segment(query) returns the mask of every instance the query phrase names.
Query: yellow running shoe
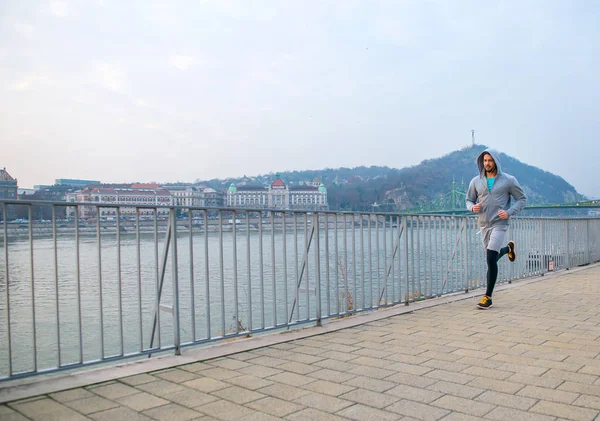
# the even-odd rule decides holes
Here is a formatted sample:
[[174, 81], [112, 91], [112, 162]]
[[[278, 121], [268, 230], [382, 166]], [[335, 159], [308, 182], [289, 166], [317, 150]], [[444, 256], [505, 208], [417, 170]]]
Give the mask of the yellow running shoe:
[[481, 299], [479, 303], [476, 305], [481, 309], [489, 309], [492, 305], [492, 299], [489, 297], [484, 295]]

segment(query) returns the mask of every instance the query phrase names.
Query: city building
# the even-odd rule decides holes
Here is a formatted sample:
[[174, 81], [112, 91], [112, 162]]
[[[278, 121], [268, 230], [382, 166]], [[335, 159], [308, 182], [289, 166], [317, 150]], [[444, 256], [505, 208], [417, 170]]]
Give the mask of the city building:
[[18, 193], [17, 179], [13, 178], [6, 170], [6, 168], [0, 169], [0, 199], [8, 199], [17, 200]]
[[97, 185], [101, 184], [101, 182], [96, 180], [92, 180], [70, 179], [56, 179], [55, 181], [55, 185], [67, 185], [79, 188], [81, 188], [85, 187], [89, 185]]
[[177, 184], [175, 185], [164, 185], [163, 188], [167, 190], [171, 195], [171, 205], [183, 207], [200, 207], [204, 206], [203, 195], [202, 189], [192, 185], [184, 184]]
[[164, 185], [163, 187], [171, 193], [171, 204], [175, 206], [188, 207], [224, 207], [224, 192], [218, 192], [214, 189], [199, 185], [183, 184], [176, 184], [174, 185]]
[[268, 187], [254, 184], [242, 184], [238, 186], [232, 183], [227, 190], [227, 207], [262, 209], [305, 210], [328, 210], [327, 194], [327, 190], [321, 182], [318, 187], [312, 184], [293, 185], [291, 186], [285, 184], [281, 179], [278, 172], [276, 178]]
[[44, 186], [40, 188], [37, 192], [42, 200], [53, 201], [66, 201], [66, 195], [79, 189], [71, 185], [65, 184], [56, 184], [52, 186]]
[[[169, 212], [168, 206], [171, 204], [171, 195], [169, 191], [157, 185], [135, 184], [131, 185], [95, 185], [89, 186], [75, 192], [67, 193], [67, 202], [91, 202], [95, 205], [145, 205], [158, 208], [157, 212], [158, 216], [168, 216]], [[79, 206], [79, 217], [83, 218], [98, 217], [115, 217], [117, 214], [117, 208], [90, 206]], [[120, 207], [120, 215], [125, 216], [135, 216], [136, 212], [136, 207]], [[145, 208], [141, 208], [139, 212], [140, 216], [153, 216], [154, 212], [153, 209]], [[74, 217], [74, 208], [70, 207], [67, 211], [67, 217]]]

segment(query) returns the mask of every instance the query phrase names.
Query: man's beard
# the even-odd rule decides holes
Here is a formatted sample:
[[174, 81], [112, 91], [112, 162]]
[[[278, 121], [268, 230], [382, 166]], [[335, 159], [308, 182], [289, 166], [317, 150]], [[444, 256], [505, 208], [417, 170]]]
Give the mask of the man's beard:
[[485, 168], [484, 167], [486, 174], [490, 174], [490, 173], [492, 174], [497, 172], [496, 167], [495, 165], [493, 166], [488, 170], [489, 169]]

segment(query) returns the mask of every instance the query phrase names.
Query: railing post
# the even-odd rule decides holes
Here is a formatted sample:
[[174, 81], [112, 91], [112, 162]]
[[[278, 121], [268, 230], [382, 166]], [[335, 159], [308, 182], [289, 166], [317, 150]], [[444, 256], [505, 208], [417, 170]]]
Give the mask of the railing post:
[[[313, 215], [313, 219], [312, 223], [314, 231], [314, 241], [315, 271], [315, 284], [316, 306], [316, 320], [317, 326], [322, 326], [321, 317], [321, 302], [320, 285], [321, 287], [320, 278], [320, 254], [319, 237], [320, 233], [319, 226], [319, 213], [314, 211]], [[308, 282], [307, 287], [308, 289]]]
[[409, 273], [408, 260], [409, 262], [408, 255], [408, 238], [407, 221], [408, 217], [406, 215], [402, 217], [402, 222], [404, 237], [404, 242], [403, 240], [404, 245], [403, 256], [404, 261], [405, 277], [405, 305], [409, 306]]
[[566, 266], [567, 271], [571, 266], [570, 247], [570, 229], [569, 225], [570, 225], [568, 218], [565, 222], [566, 222], [566, 259], [567, 261]]
[[465, 293], [469, 293], [469, 275], [468, 266], [469, 268], [468, 261], [469, 261], [468, 256], [468, 240], [467, 242], [468, 236], [467, 237], [468, 221], [469, 223], [468, 217], [464, 216], [463, 219], [463, 233], [462, 237], [463, 243], [463, 266], [465, 286]]
[[585, 224], [586, 222], [586, 262], [584, 263], [588, 264], [591, 263], [590, 244], [590, 238], [589, 223], [589, 219], [586, 219]]
[[544, 231], [544, 221], [540, 220], [538, 225], [539, 233], [539, 263], [540, 273], [543, 277], [545, 273], [544, 268], [544, 257], [545, 247], [544, 242], [545, 238]]
[[173, 306], [172, 311], [173, 319], [174, 339], [175, 355], [181, 355], [180, 344], [180, 328], [179, 299], [178, 276], [178, 263], [177, 240], [176, 213], [176, 210], [173, 206], [170, 210], [170, 219], [172, 235], [172, 271], [173, 293]]

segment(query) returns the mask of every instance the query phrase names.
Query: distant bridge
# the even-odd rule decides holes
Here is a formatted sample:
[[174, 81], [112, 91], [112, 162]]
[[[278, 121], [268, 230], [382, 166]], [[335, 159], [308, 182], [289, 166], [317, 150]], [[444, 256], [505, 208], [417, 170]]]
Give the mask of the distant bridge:
[[[466, 191], [464, 183], [458, 185], [453, 179], [452, 190], [437, 199], [416, 207], [402, 211], [402, 213], [411, 214], [463, 214], [470, 213], [466, 208]], [[600, 200], [590, 200], [571, 203], [559, 204], [536, 204], [525, 207], [525, 210], [564, 209], [600, 209]]]

